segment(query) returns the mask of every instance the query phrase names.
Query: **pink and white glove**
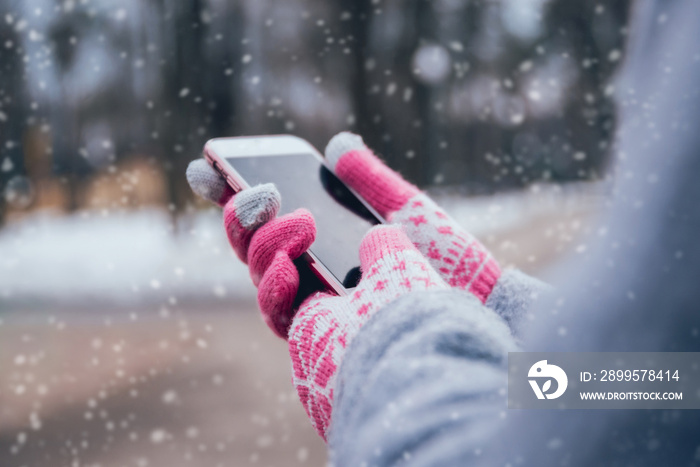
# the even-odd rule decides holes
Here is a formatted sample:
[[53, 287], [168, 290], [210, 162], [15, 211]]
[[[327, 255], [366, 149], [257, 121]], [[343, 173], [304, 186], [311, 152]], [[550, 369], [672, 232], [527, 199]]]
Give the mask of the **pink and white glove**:
[[381, 162], [365, 144], [360, 136], [343, 131], [331, 139], [325, 151], [327, 161], [337, 176], [361, 196], [380, 214], [391, 223], [403, 226], [407, 235], [449, 285], [472, 293], [484, 303], [487, 299], [501, 274], [499, 266], [488, 250], [444, 211], [434, 201]]
[[249, 264], [251, 276], [258, 287], [258, 301], [264, 320], [277, 335], [288, 339], [295, 387], [312, 423], [322, 437], [326, 438], [331, 418], [334, 386], [337, 372], [346, 348], [363, 324], [382, 307], [405, 293], [455, 287], [471, 292], [484, 303], [500, 275], [500, 269], [488, 251], [430, 199], [383, 164], [364, 144], [358, 135], [342, 133], [333, 138], [326, 149], [326, 157], [336, 174], [395, 226], [378, 226], [369, 231], [360, 247], [362, 279], [351, 295], [343, 297], [322, 293], [307, 297], [296, 311], [292, 308], [299, 288], [299, 275], [292, 261], [301, 255], [315, 240], [315, 225], [310, 214], [302, 209], [276, 219], [281, 199], [273, 185], [259, 185], [234, 195], [223, 179], [201, 159], [190, 164], [187, 173], [188, 181], [197, 194], [224, 207], [224, 222], [229, 241], [239, 257]]
[[312, 423], [320, 435], [326, 440], [331, 419], [335, 382], [338, 370], [347, 346], [366, 322], [385, 305], [402, 295], [413, 292], [445, 289], [449, 287], [405, 234], [399, 226], [385, 226], [373, 227], [365, 236], [360, 246], [361, 280], [351, 295], [341, 297], [334, 295], [318, 293], [305, 300], [294, 317], [288, 339], [293, 371], [293, 383]]

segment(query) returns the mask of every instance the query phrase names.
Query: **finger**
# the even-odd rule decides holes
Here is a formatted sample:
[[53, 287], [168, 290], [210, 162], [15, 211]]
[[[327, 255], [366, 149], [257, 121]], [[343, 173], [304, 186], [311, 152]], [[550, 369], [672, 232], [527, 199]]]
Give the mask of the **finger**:
[[487, 299], [500, 274], [500, 268], [489, 251], [431, 199], [387, 167], [366, 147], [359, 136], [349, 133], [341, 133], [333, 138], [326, 148], [326, 158], [338, 176], [357, 192], [384, 217], [393, 223], [402, 225], [407, 235], [442, 278], [452, 286], [471, 292], [483, 302]]
[[265, 322], [274, 333], [283, 339], [287, 339], [289, 327], [293, 318], [293, 304], [299, 285], [299, 275], [295, 266], [285, 251], [279, 250], [274, 256], [258, 285], [258, 304]]
[[281, 205], [281, 197], [274, 184], [263, 184], [243, 190], [231, 198], [224, 207], [224, 224], [230, 244], [238, 256], [243, 262], [247, 262], [249, 244], [253, 235], [258, 228], [276, 217]]
[[366, 234], [361, 243], [359, 252], [360, 256], [361, 269], [363, 274], [367, 272], [380, 260], [391, 255], [407, 250], [417, 251], [415, 246], [402, 230], [398, 227], [393, 225], [381, 225], [373, 228]]
[[349, 186], [357, 192], [384, 218], [389, 219], [392, 213], [403, 207], [411, 198], [420, 193], [418, 188], [404, 180], [400, 175], [387, 167], [364, 143], [360, 136], [347, 132], [342, 132], [333, 137], [328, 144], [325, 151], [326, 158], [335, 174]]
[[421, 252], [426, 256], [433, 267], [449, 285], [472, 293], [483, 302], [487, 299], [500, 275], [500, 269], [497, 262], [487, 248], [457, 222], [425, 195], [421, 194], [410, 201], [407, 206], [393, 214], [392, 221], [403, 226], [407, 235]]
[[258, 286], [265, 272], [270, 266], [277, 253], [282, 250], [291, 260], [296, 259], [309, 248], [315, 239], [316, 231], [315, 223], [311, 214], [306, 209], [299, 209], [291, 213], [271, 221], [265, 224], [257, 230], [251, 239], [247, 257], [251, 276], [255, 285]]
[[422, 255], [401, 228], [395, 225], [384, 225], [372, 228], [364, 238], [360, 247], [360, 257], [362, 273], [362, 279], [358, 287], [359, 290], [370, 290], [379, 301], [391, 299], [403, 293], [418, 290], [445, 289], [447, 285], [429, 263], [428, 259]]
[[224, 179], [207, 163], [205, 159], [201, 158], [190, 162], [186, 171], [186, 178], [192, 190], [199, 196], [209, 201], [222, 206], [233, 196], [234, 192]]

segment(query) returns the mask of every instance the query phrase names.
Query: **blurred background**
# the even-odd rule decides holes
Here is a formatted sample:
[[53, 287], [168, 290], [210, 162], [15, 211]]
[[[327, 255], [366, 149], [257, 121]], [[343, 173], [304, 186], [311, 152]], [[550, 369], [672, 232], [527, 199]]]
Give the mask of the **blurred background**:
[[285, 343], [271, 336], [256, 314], [255, 293], [245, 269], [228, 249], [218, 210], [194, 199], [184, 178], [185, 168], [210, 137], [292, 132], [322, 149], [331, 136], [342, 129], [359, 132], [390, 166], [429, 192], [491, 248], [500, 261], [538, 275], [563, 255], [583, 253], [591, 219], [603, 202], [616, 122], [614, 76], [624, 58], [630, 2], [543, 0], [283, 0], [0, 0], [0, 466], [138, 466], [321, 465], [326, 449], [311, 428], [292, 388]]

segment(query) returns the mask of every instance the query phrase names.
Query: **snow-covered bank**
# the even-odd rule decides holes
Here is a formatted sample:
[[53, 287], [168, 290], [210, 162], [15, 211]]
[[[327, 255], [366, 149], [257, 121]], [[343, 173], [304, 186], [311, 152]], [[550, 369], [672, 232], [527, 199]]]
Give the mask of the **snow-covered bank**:
[[[233, 300], [252, 300], [256, 295], [246, 269], [229, 249], [218, 210], [212, 209], [182, 217], [178, 226], [177, 234], [173, 234], [168, 213], [152, 209], [148, 210], [104, 213], [97, 211], [62, 217], [46, 213], [37, 215], [8, 226], [0, 232], [0, 304], [8, 305], [29, 302], [68, 304], [95, 301], [127, 305], [157, 301], [163, 303], [184, 299]], [[600, 198], [600, 187], [588, 185], [575, 185], [564, 187], [547, 187], [486, 197], [466, 198], [446, 192], [435, 192], [436, 199], [466, 227], [478, 236], [484, 236], [494, 232], [517, 231], [518, 226], [542, 215], [579, 209], [583, 206], [596, 204]]]
[[237, 296], [252, 296], [254, 292], [245, 267], [238, 262], [230, 251], [216, 210], [207, 211], [182, 219], [177, 236], [173, 234], [168, 214], [157, 209], [135, 212], [87, 212], [65, 217], [46, 214], [36, 216], [6, 228], [0, 234], [0, 300], [10, 302], [40, 300], [75, 302], [96, 299], [127, 304], [161, 297], [166, 300], [191, 295], [216, 297]]

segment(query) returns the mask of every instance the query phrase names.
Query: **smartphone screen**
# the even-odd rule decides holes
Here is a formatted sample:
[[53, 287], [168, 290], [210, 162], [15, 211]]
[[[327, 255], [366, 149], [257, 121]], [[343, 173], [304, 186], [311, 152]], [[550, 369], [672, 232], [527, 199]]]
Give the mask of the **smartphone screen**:
[[344, 287], [349, 288], [354, 287], [359, 280], [359, 248], [362, 238], [369, 229], [380, 222], [374, 214], [329, 170], [312, 154], [279, 155], [226, 158], [226, 160], [250, 186], [265, 183], [274, 183], [280, 192], [282, 200], [280, 216], [300, 208], [306, 208], [313, 215], [317, 230], [316, 239], [310, 249], [323, 264]]

